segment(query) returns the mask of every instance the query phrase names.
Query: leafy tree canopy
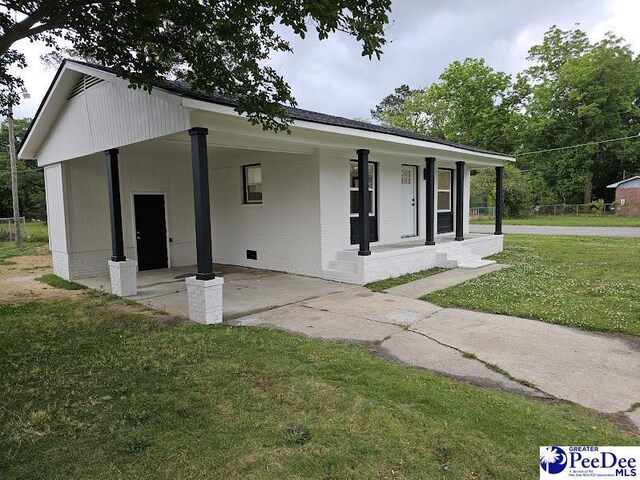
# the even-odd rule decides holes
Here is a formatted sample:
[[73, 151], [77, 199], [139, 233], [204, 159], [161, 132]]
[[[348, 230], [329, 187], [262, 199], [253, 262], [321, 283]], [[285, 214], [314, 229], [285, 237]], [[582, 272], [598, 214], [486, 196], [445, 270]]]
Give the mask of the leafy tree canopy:
[[273, 52], [291, 52], [291, 46], [278, 32], [275, 25], [281, 24], [303, 38], [313, 29], [320, 40], [339, 30], [353, 36], [362, 46], [362, 55], [380, 57], [384, 43], [384, 28], [387, 23], [391, 0], [341, 0], [323, 1], [285, 0], [222, 0], [218, 1], [168, 0], [125, 0], [121, 1], [97, 0], [14, 0], [0, 2], [0, 76], [0, 104], [18, 103], [17, 93], [22, 85], [19, 75], [11, 74], [10, 67], [26, 67], [25, 57], [15, 49], [16, 42], [24, 39], [43, 41], [54, 50], [68, 44], [83, 57], [92, 59], [115, 70], [117, 74], [130, 80], [134, 88], [150, 89], [155, 81], [171, 74], [187, 81], [195, 88], [209, 93], [218, 92], [238, 100], [237, 111], [247, 114], [250, 121], [276, 131], [286, 129], [288, 122], [282, 104], [296, 105], [287, 82], [266, 62]]
[[[502, 72], [495, 71], [481, 59], [468, 59], [451, 63], [440, 76], [439, 81], [427, 87], [413, 90], [405, 84], [389, 96], [372, 112], [384, 112], [376, 118], [382, 123], [492, 150], [515, 154], [518, 168], [528, 173], [535, 201], [562, 201], [590, 203], [594, 196], [601, 198], [612, 195], [605, 185], [621, 179], [624, 173], [640, 172], [640, 141], [635, 138], [640, 132], [640, 60], [623, 39], [610, 33], [598, 42], [591, 42], [585, 33], [577, 28], [566, 30], [553, 26], [545, 34], [542, 43], [531, 47], [528, 56], [530, 66], [513, 78]], [[600, 143], [600, 141], [634, 136], [628, 140]], [[584, 144], [578, 148], [565, 148]]]
[[505, 138], [504, 131], [509, 122], [509, 118], [512, 107], [510, 96], [511, 77], [503, 72], [497, 72], [485, 64], [484, 60], [468, 58], [462, 62], [456, 61], [450, 64], [439, 77], [440, 81], [422, 89], [411, 90], [406, 84], [398, 88], [395, 93], [387, 97], [372, 111], [372, 115], [388, 125], [411, 130], [457, 142], [498, 150], [502, 150], [510, 146]]

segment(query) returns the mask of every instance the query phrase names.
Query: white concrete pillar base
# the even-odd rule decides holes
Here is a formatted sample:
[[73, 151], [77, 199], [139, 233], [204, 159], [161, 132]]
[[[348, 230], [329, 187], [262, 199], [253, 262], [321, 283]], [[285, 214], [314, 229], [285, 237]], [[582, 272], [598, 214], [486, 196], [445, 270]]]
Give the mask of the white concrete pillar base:
[[208, 280], [199, 280], [194, 276], [185, 278], [187, 288], [189, 311], [189, 319], [196, 322], [207, 324], [221, 323], [223, 319], [222, 301], [222, 291], [224, 281], [222, 277], [218, 277]]
[[133, 296], [137, 294], [137, 261], [133, 260], [128, 260], [117, 262], [109, 260], [108, 262], [110, 274], [112, 294], [122, 297]]

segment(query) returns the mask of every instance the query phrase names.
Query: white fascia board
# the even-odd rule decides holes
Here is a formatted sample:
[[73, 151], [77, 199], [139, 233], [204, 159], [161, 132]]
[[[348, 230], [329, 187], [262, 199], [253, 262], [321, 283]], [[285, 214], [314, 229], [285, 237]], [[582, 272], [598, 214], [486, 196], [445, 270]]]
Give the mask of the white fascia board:
[[[505, 162], [515, 162], [515, 158], [507, 155], [491, 154], [473, 151], [442, 144], [409, 138], [383, 133], [325, 124], [307, 121], [298, 120], [294, 120], [292, 126], [294, 127], [316, 131], [380, 141], [422, 148], [428, 148], [434, 150], [472, 157], [479, 160], [489, 160], [498, 161], [497, 165], [501, 165]], [[232, 107], [184, 97], [182, 102], [183, 106], [191, 108], [195, 110], [199, 110], [238, 117], [238, 113]]]
[[18, 153], [18, 157], [22, 159], [36, 159], [39, 147], [46, 136], [43, 132], [43, 129], [48, 132], [55, 121], [64, 103], [61, 99], [60, 89], [64, 90], [66, 98], [73, 87], [74, 83], [79, 78], [75, 75], [69, 75], [69, 73], [65, 68], [57, 77], [43, 103], [39, 113], [34, 120], [27, 137], [24, 140]]
[[640, 179], [640, 176], [634, 176], [609, 185], [608, 184], [607, 188], [616, 188], [620, 185], [631, 181], [633, 180]]

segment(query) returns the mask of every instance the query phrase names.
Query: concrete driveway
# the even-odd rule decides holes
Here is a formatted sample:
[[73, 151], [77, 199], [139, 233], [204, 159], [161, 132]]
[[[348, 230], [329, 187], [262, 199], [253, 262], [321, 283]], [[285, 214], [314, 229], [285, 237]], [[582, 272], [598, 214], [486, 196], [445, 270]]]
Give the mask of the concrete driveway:
[[[640, 227], [596, 227], [574, 226], [545, 226], [523, 225], [503, 225], [503, 232], [509, 234], [529, 234], [552, 235], [598, 236], [601, 237], [617, 237], [640, 238]], [[480, 225], [470, 224], [470, 231], [474, 233], [492, 233], [495, 229], [494, 225]]]
[[[533, 320], [456, 309], [442, 308], [427, 302], [388, 294], [374, 293], [362, 287], [353, 287], [346, 291], [323, 296], [236, 319], [232, 324], [245, 326], [256, 325], [286, 330], [317, 338], [371, 343], [385, 355], [409, 364], [430, 369], [452, 377], [473, 383], [526, 395], [564, 399], [607, 413], [627, 411], [640, 400], [640, 339], [592, 333]], [[627, 414], [640, 428], [640, 416], [636, 410]]]

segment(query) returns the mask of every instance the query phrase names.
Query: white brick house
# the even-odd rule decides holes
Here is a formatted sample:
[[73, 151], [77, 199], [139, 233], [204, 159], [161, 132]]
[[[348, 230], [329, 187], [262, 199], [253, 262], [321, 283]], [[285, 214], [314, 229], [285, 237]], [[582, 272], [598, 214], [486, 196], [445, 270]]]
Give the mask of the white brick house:
[[[37, 158], [45, 173], [50, 242], [56, 274], [69, 280], [111, 273], [114, 290], [125, 294], [135, 291], [135, 270], [193, 265], [199, 282], [188, 282], [195, 320], [219, 321], [219, 307], [199, 300], [213, 286], [223, 288], [221, 279], [214, 278], [211, 263], [251, 266], [359, 284], [440, 265], [473, 267], [481, 264], [480, 258], [502, 250], [500, 214], [496, 226], [497, 235], [468, 236], [470, 175], [473, 170], [493, 167], [501, 181], [503, 164], [514, 158], [423, 136], [297, 109], [288, 111], [294, 121], [291, 134], [276, 134], [251, 125], [234, 111], [232, 102], [222, 97], [206, 96], [176, 82], [165, 82], [149, 93], [127, 88], [128, 83], [105, 68], [67, 60], [60, 68], [20, 148], [20, 158]], [[202, 294], [197, 301], [191, 298], [199, 287]], [[369, 236], [359, 235], [369, 228]]]

